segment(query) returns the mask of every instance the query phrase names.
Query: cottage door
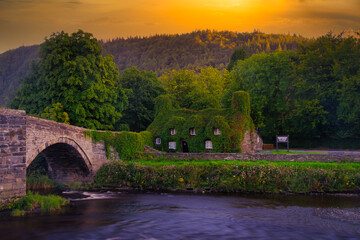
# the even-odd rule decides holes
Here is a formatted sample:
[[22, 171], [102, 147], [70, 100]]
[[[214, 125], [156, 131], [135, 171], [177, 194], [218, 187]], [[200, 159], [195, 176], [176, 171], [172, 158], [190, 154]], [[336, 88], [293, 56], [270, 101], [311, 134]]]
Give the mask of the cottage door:
[[188, 145], [188, 144], [185, 140], [181, 140], [182, 151], [185, 152], [189, 152]]

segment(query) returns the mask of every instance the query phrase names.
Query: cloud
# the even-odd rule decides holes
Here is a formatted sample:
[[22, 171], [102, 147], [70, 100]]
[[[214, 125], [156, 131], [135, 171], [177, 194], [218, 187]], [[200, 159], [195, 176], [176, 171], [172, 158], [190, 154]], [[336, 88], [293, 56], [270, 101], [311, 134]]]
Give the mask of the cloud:
[[71, 4], [77, 4], [75, 5], [80, 4], [84, 4], [80, 1], [75, 0], [71, 1], [68, 1], [64, 3]]
[[350, 22], [359, 23], [360, 21], [360, 15], [351, 14], [347, 13], [331, 11], [321, 10], [295, 10], [291, 12], [289, 12], [284, 14], [285, 17], [292, 18], [292, 19], [297, 18], [309, 19], [320, 20], [339, 21], [346, 21]]

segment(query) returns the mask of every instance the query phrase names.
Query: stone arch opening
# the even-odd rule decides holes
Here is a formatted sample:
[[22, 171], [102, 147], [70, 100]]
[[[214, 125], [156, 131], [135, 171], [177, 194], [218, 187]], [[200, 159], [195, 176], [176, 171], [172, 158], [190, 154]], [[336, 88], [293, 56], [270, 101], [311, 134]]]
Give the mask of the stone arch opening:
[[[51, 145], [46, 144], [45, 148], [35, 157], [27, 164], [29, 168], [34, 168], [33, 164], [34, 166], [39, 164], [38, 160], [43, 161], [42, 166], [46, 166], [47, 173], [49, 177], [53, 180], [57, 182], [69, 183], [74, 182], [85, 182], [91, 180], [92, 176], [92, 170], [87, 157], [86, 156], [79, 147], [72, 142], [70, 144], [69, 140], [57, 142]], [[44, 159], [46, 163], [44, 165]]]

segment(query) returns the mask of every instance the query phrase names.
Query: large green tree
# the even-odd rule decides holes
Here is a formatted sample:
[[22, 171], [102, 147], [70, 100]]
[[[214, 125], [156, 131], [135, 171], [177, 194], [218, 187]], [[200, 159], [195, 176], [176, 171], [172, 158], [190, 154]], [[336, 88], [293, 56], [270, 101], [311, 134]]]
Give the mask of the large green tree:
[[221, 106], [221, 97], [226, 87], [231, 81], [231, 77], [229, 73], [226, 69], [222, 71], [212, 67], [205, 68], [201, 68], [196, 71], [190, 70], [173, 70], [161, 76], [161, 79], [167, 91], [174, 99], [176, 104], [177, 104], [181, 107], [198, 110], [209, 108], [217, 108]]
[[254, 55], [244, 61], [238, 61], [231, 73], [234, 78], [228, 90], [223, 97], [223, 104], [228, 105], [232, 93], [239, 90], [250, 92], [251, 100], [252, 116], [257, 126], [262, 128], [261, 133], [266, 139], [273, 139], [276, 134], [288, 134], [296, 138], [335, 138], [339, 139], [348, 138], [359, 138], [360, 124], [360, 64], [360, 42], [358, 37], [346, 37], [329, 33], [310, 42], [296, 51], [278, 51], [270, 54], [262, 53]]
[[250, 95], [251, 105], [251, 114], [256, 126], [261, 128], [262, 136], [273, 136], [286, 133], [286, 120], [291, 113], [291, 108], [292, 82], [293, 74], [292, 63], [295, 56], [294, 52], [281, 51], [269, 54], [263, 53], [254, 55], [244, 61], [239, 61], [232, 71], [233, 81], [229, 87], [228, 91], [223, 95], [223, 102], [226, 107], [230, 105], [232, 93], [239, 90], [247, 91]]
[[360, 128], [359, 113], [360, 115], [359, 106], [360, 99], [358, 94], [360, 87], [359, 83], [360, 69], [360, 41], [358, 37], [345, 37], [329, 33], [302, 47], [297, 52], [299, 57], [299, 61], [295, 68], [296, 70], [294, 86], [296, 86], [296, 97], [303, 108], [308, 108], [306, 102], [311, 102], [318, 101], [317, 105], [322, 107], [327, 113], [323, 122], [316, 127], [320, 132], [320, 136], [324, 137], [335, 138], [358, 137]]
[[64, 112], [68, 114], [70, 123], [71, 124], [92, 129], [113, 129], [115, 125], [121, 117], [121, 111], [127, 106], [127, 96], [119, 84], [119, 74], [111, 56], [102, 57], [102, 47], [91, 33], [87, 33], [80, 30], [70, 35], [64, 32], [55, 33], [43, 43], [40, 46], [40, 60], [37, 64], [33, 63], [30, 72], [23, 80], [22, 87], [11, 104], [11, 107], [25, 110], [30, 114], [34, 114], [41, 115], [47, 109], [52, 108], [54, 104], [60, 103]]
[[124, 70], [120, 77], [120, 83], [122, 87], [128, 89], [132, 89], [128, 95], [129, 105], [127, 109], [123, 112], [123, 116], [121, 122], [128, 125], [132, 131], [142, 131], [146, 129], [149, 124], [153, 121], [154, 117], [154, 99], [158, 96], [165, 93], [165, 91], [157, 77], [154, 72], [139, 71], [136, 67], [132, 67], [132, 68]]

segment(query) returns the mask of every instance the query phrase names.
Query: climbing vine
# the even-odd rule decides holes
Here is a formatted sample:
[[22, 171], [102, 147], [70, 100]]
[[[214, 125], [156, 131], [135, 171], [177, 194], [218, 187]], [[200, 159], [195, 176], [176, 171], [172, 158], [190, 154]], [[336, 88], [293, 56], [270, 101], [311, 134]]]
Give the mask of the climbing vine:
[[[189, 152], [241, 152], [241, 143], [247, 130], [254, 131], [254, 126], [250, 114], [250, 98], [248, 93], [243, 91], [238, 91], [233, 94], [232, 106], [230, 108], [208, 109], [198, 111], [194, 110], [177, 108], [173, 106], [170, 96], [161, 96], [156, 99], [156, 108], [157, 110], [155, 119], [148, 129], [152, 134], [154, 143], [156, 138], [161, 138], [161, 144], [155, 144], [155, 148], [162, 151], [169, 151], [169, 142], [172, 141], [176, 142], [176, 151], [183, 151], [181, 143], [186, 142], [188, 147]], [[209, 139], [212, 143], [212, 149], [205, 149], [205, 141]], [[218, 128], [221, 134], [215, 136], [214, 131]], [[195, 135], [190, 135], [190, 129], [195, 129]], [[171, 135], [171, 129], [175, 129], [177, 134]]]
[[[122, 131], [124, 132], [115, 133], [108, 131], [105, 132], [101, 131], [84, 131], [84, 135], [91, 137], [94, 142], [98, 142], [103, 141], [105, 146], [106, 154], [107, 159], [117, 159], [115, 153], [117, 153], [120, 159], [131, 159], [135, 153], [144, 151], [144, 146], [147, 145], [152, 146], [152, 137], [151, 133], [147, 131], [143, 131], [139, 133], [134, 132]], [[112, 149], [116, 151], [114, 153]]]

